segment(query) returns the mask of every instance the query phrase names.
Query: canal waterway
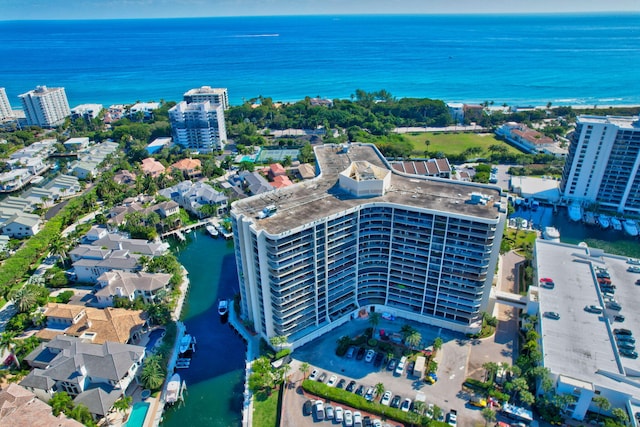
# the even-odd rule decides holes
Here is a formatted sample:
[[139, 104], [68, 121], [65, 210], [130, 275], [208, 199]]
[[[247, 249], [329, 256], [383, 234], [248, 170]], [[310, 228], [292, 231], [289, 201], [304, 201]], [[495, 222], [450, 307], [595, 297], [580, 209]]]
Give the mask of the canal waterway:
[[178, 260], [189, 272], [190, 288], [183, 310], [183, 318], [187, 331], [197, 339], [196, 352], [193, 357], [190, 368], [177, 370], [187, 385], [184, 404], [166, 410], [161, 426], [166, 427], [207, 426], [225, 427], [241, 425], [245, 351], [245, 344], [226, 322], [221, 320], [217, 312], [218, 299], [231, 299], [238, 291], [237, 275], [232, 241], [226, 241], [220, 237], [216, 239], [209, 236], [203, 228], [186, 234], [186, 242], [171, 241], [171, 247]]

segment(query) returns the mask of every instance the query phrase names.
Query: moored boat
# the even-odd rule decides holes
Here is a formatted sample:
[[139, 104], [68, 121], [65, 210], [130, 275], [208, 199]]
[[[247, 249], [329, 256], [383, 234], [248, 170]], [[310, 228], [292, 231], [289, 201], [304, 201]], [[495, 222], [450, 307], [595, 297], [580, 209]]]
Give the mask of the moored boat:
[[170, 379], [171, 380], [167, 383], [166, 390], [165, 400], [167, 404], [174, 404], [178, 400], [180, 392], [181, 384], [181, 379], [179, 374], [175, 373]]
[[605, 229], [609, 228], [610, 224], [610, 217], [604, 214], [600, 214], [598, 217], [598, 221], [600, 225], [603, 229]]
[[218, 306], [218, 312], [220, 316], [225, 316], [228, 312], [228, 301], [226, 300], [220, 300]]
[[638, 236], [639, 233], [637, 224], [634, 220], [628, 219], [622, 223], [625, 233], [633, 237]]
[[209, 224], [205, 227], [207, 231], [212, 237], [217, 237], [219, 234], [218, 230], [213, 226], [213, 225]]
[[560, 242], [560, 234], [558, 230], [554, 227], [545, 227], [544, 231], [543, 232], [543, 238], [550, 241], [555, 242]]
[[568, 206], [568, 212], [570, 220], [577, 222], [577, 221], [581, 221], [582, 217], [582, 208], [580, 205], [576, 204], [572, 204]]
[[597, 224], [597, 220], [595, 215], [594, 212], [588, 211], [584, 213], [584, 222], [588, 225], [595, 225]]
[[186, 334], [181, 340], [179, 349], [180, 353], [184, 353], [188, 351], [190, 347], [192, 342], [192, 338], [190, 334]]
[[613, 229], [617, 231], [621, 231], [622, 229], [622, 225], [621, 221], [617, 218], [616, 217], [612, 217], [610, 221], [611, 221], [611, 225]]

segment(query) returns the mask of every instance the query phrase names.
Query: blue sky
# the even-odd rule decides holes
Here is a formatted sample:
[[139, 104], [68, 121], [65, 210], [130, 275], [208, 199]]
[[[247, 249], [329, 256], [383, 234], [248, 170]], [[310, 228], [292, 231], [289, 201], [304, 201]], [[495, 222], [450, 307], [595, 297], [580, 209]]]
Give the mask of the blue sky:
[[640, 0], [483, 0], [273, 0], [0, 0], [0, 20], [41, 19], [95, 19], [185, 17], [266, 15], [345, 14], [358, 14], [413, 13], [418, 14], [461, 13], [544, 13], [621, 11], [640, 12]]

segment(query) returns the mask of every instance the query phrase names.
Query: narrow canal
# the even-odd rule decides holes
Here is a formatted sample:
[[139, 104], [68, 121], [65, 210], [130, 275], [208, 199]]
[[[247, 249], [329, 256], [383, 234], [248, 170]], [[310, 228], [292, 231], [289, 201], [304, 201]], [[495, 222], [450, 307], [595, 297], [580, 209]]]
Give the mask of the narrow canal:
[[218, 299], [231, 299], [238, 290], [237, 276], [232, 241], [226, 241], [220, 237], [216, 239], [211, 238], [203, 228], [186, 234], [187, 241], [179, 243], [172, 240], [172, 250], [189, 274], [191, 285], [183, 311], [183, 318], [188, 332], [197, 338], [196, 352], [192, 360], [190, 368], [177, 370], [188, 386], [184, 404], [168, 409], [164, 415], [163, 427], [207, 426], [239, 426], [241, 422], [245, 346], [243, 341], [217, 313]]

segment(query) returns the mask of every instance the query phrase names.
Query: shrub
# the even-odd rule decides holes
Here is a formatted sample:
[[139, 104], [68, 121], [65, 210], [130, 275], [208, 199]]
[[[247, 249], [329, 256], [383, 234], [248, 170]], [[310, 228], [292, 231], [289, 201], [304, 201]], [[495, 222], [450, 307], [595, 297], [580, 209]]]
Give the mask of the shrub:
[[277, 360], [286, 356], [290, 354], [291, 353], [291, 349], [287, 348], [279, 351], [275, 354], [275, 360]]
[[370, 347], [376, 347], [377, 343], [378, 345], [378, 340], [372, 338], [367, 341], [369, 342], [367, 342]]
[[69, 302], [71, 298], [74, 294], [74, 292], [70, 290], [69, 290], [61, 292], [56, 298], [56, 301], [59, 303], [65, 304]]

